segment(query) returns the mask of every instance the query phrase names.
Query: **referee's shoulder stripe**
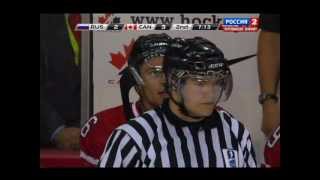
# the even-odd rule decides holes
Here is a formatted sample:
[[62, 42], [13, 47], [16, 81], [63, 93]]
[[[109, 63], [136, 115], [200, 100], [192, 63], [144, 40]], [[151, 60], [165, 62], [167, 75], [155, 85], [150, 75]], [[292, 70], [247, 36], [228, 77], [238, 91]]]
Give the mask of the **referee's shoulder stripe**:
[[159, 126], [161, 124], [160, 119], [160, 118], [155, 110], [152, 110], [148, 111], [144, 114], [149, 114], [147, 115], [151, 116], [152, 120], [153, 119], [157, 126]]
[[[134, 157], [134, 156], [138, 156], [139, 154], [137, 148], [135, 146], [131, 146], [131, 147], [127, 153], [123, 156], [123, 167], [130, 167], [129, 165], [132, 160]], [[130, 143], [132, 144], [130, 140], [128, 144]]]
[[235, 142], [233, 141], [236, 140], [237, 142], [238, 145], [239, 143], [243, 152], [249, 136], [250, 135], [248, 130], [244, 127], [243, 123], [235, 118], [234, 117], [232, 114], [223, 109], [221, 109], [218, 111], [224, 125], [228, 124], [231, 130], [231, 132], [235, 137], [237, 139], [234, 139], [231, 137], [233, 144], [234, 147], [237, 147]]
[[232, 132], [233, 132], [237, 139], [241, 140], [243, 136], [246, 129], [241, 121], [237, 120], [231, 113], [220, 107], [218, 111], [220, 116], [224, 117], [222, 118], [220, 118], [225, 120], [231, 128]]
[[151, 142], [155, 135], [155, 133], [152, 127], [150, 126], [152, 126], [150, 120], [148, 120], [144, 117], [148, 116], [147, 115], [143, 116], [136, 118], [136, 122], [144, 129], [147, 134], [148, 138], [150, 141]]
[[[154, 110], [152, 110], [147, 112], [152, 118], [156, 125], [157, 134], [159, 139], [158, 140], [156, 150], [156, 154], [158, 154], [158, 156], [160, 152], [160, 159], [156, 159], [155, 161], [155, 165], [159, 165], [162, 167], [170, 167], [170, 162], [168, 154], [167, 144], [168, 142], [165, 136], [164, 132], [165, 124], [163, 124], [161, 120], [162, 112], [158, 112], [158, 113]], [[161, 139], [166, 140], [164, 141], [158, 141]]]
[[239, 139], [238, 134], [239, 136], [239, 128], [244, 128], [242, 127], [241, 127], [241, 123], [237, 120], [232, 118], [231, 121], [231, 129], [236, 138]]
[[119, 136], [120, 132], [121, 131], [114, 131], [109, 139], [108, 138], [107, 144], [106, 144], [103, 152], [105, 153], [110, 149], [111, 145], [112, 143], [113, 145], [114, 139], [115, 139]]
[[117, 131], [117, 134], [119, 134], [114, 140], [108, 151], [103, 156], [102, 162], [100, 166], [105, 167], [112, 167], [114, 161], [116, 157], [116, 152], [117, 154], [118, 149], [117, 149], [119, 145], [122, 140], [122, 139], [125, 135], [125, 132], [121, 131]]
[[238, 132], [240, 121], [236, 120], [232, 115], [232, 114], [228, 112], [223, 109], [219, 109], [221, 110], [218, 110], [218, 112], [220, 116], [220, 118], [223, 123], [223, 125], [228, 126], [229, 129], [231, 129], [231, 133], [237, 138], [238, 138]]
[[232, 118], [231, 114], [226, 111], [222, 109], [220, 110], [218, 110], [218, 112], [220, 116], [221, 119], [228, 123], [229, 127], [231, 127], [231, 116]]
[[155, 122], [157, 118], [154, 117], [154, 114], [149, 114], [150, 111], [149, 111], [145, 113], [141, 116], [148, 122], [152, 129], [154, 133], [154, 137], [155, 136], [152, 142], [153, 142], [153, 146], [150, 146], [152, 147], [148, 149], [148, 155], [151, 155], [149, 156], [154, 157], [155, 155], [155, 159], [152, 159], [149, 163], [148, 167], [154, 167], [154, 166], [158, 167], [162, 167], [161, 160], [161, 145], [159, 139], [158, 126], [156, 122]]
[[[142, 158], [145, 159], [146, 155], [146, 149], [144, 147], [142, 138], [141, 133], [137, 131], [138, 130], [134, 128], [131, 124], [127, 123], [125, 124], [124, 124], [118, 127], [117, 129], [126, 132], [137, 145], [141, 151]], [[134, 118], [133, 120], [135, 120]]]
[[148, 130], [144, 128], [138, 120], [143, 120], [142, 118], [138, 119], [137, 117], [135, 120], [131, 120], [128, 124], [133, 127], [142, 138], [142, 142], [145, 150], [146, 149], [147, 150], [150, 145], [151, 139], [153, 137], [149, 137], [152, 136], [148, 134], [151, 134], [146, 131]]
[[112, 134], [111, 138], [109, 138], [107, 144], [106, 143], [105, 148], [103, 153], [100, 157], [102, 158], [100, 162], [98, 162], [98, 164], [100, 167], [104, 167], [107, 160], [107, 158], [110, 152], [110, 149], [113, 145], [115, 141], [119, 136], [121, 133], [121, 131], [115, 130]]
[[219, 106], [215, 109], [220, 113], [223, 113], [221, 112], [226, 113], [226, 116], [227, 114], [230, 118], [234, 118], [234, 117], [230, 112], [223, 108]]
[[169, 129], [171, 125], [167, 122], [166, 118], [161, 112], [157, 111], [156, 112], [162, 124], [163, 137], [166, 139], [167, 143], [167, 147], [168, 151], [169, 161], [168, 166], [171, 167], [177, 167], [178, 165], [176, 157], [177, 156], [175, 151], [174, 142], [172, 134], [170, 134]]
[[222, 127], [224, 135], [224, 137], [223, 135], [226, 145], [226, 147], [229, 149], [231, 149], [233, 144], [235, 144], [231, 142], [232, 140], [231, 122], [230, 117], [224, 113], [222, 113], [221, 122], [222, 120]]
[[[117, 147], [116, 146], [117, 151], [112, 155], [111, 153], [110, 155], [111, 157], [115, 157], [113, 162], [112, 163], [112, 167], [121, 167], [122, 163], [122, 153], [121, 153], [124, 146], [127, 144], [130, 139], [130, 137], [126, 134], [121, 140]], [[121, 151], [119, 151], [120, 149]]]
[[146, 113], [145, 113], [140, 117], [143, 117], [146, 121], [147, 124], [148, 122], [148, 126], [149, 124], [152, 130], [154, 136], [157, 132], [157, 126], [154, 121], [152, 116], [150, 114]]
[[242, 149], [244, 149], [246, 146], [248, 139], [248, 138], [250, 135], [248, 130], [246, 129], [244, 129], [244, 132], [242, 137], [240, 137], [241, 143], [240, 144]]

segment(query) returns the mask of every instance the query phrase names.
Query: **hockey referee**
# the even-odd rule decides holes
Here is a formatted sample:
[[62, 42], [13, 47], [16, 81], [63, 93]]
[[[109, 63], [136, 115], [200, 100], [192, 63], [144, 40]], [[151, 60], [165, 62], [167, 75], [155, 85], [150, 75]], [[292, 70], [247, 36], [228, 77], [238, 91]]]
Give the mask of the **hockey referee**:
[[186, 167], [256, 167], [256, 162], [254, 150], [249, 131], [227, 111], [217, 105], [218, 102], [227, 100], [231, 94], [232, 88], [232, 75], [227, 62], [222, 51], [211, 42], [201, 37], [197, 37], [190, 39], [186, 39], [176, 38], [172, 40], [164, 60], [163, 69], [166, 80], [166, 86], [169, 97], [161, 106], [152, 110], [148, 111], [141, 116], [131, 120], [116, 129], [108, 140], [98, 165], [100, 167]]

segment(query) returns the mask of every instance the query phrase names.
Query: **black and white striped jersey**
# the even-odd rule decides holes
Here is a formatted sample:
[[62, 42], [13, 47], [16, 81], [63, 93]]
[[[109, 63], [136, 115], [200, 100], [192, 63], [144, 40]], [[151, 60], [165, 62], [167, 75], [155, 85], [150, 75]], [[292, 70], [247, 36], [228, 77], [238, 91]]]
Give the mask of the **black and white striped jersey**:
[[170, 111], [167, 100], [161, 107], [148, 111], [141, 116], [129, 121], [116, 129], [108, 140], [98, 165], [100, 167], [201, 167], [256, 167], [256, 163], [255, 154], [249, 131], [237, 120], [228, 112], [219, 107], [213, 112], [211, 116], [200, 122], [191, 123], [182, 120]]

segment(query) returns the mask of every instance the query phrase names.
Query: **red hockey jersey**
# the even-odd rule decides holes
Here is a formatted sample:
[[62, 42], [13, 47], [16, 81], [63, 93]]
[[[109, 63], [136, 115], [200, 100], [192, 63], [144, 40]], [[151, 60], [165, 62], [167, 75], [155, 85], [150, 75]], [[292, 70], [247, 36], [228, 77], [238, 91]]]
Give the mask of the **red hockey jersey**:
[[[81, 130], [80, 141], [80, 157], [90, 164], [87, 165], [97, 166], [99, 159], [103, 152], [106, 142], [113, 131], [113, 130], [127, 121], [124, 111], [123, 105], [102, 111], [96, 114], [87, 121], [84, 125]], [[140, 113], [137, 107], [137, 103], [132, 103], [132, 109], [134, 116], [139, 116]]]
[[280, 125], [274, 132], [273, 134], [268, 140], [265, 146], [264, 154], [265, 162], [265, 167], [280, 167]]

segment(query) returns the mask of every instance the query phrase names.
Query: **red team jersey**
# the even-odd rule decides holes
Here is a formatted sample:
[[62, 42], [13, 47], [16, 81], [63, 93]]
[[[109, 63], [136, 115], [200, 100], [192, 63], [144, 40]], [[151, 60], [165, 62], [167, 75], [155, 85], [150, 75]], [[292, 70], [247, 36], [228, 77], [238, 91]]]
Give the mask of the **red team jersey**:
[[265, 160], [265, 167], [280, 167], [280, 127], [279, 125], [275, 131], [274, 131], [272, 135], [268, 140], [265, 146], [264, 154]]
[[[119, 106], [102, 111], [96, 114], [87, 121], [84, 125], [81, 130], [80, 141], [80, 157], [85, 160], [88, 164], [88, 166], [96, 166], [104, 150], [106, 142], [113, 131], [115, 129], [122, 124], [128, 122], [125, 115], [123, 105]], [[132, 109], [134, 116], [139, 116], [139, 111], [137, 107], [137, 103], [132, 103]]]

